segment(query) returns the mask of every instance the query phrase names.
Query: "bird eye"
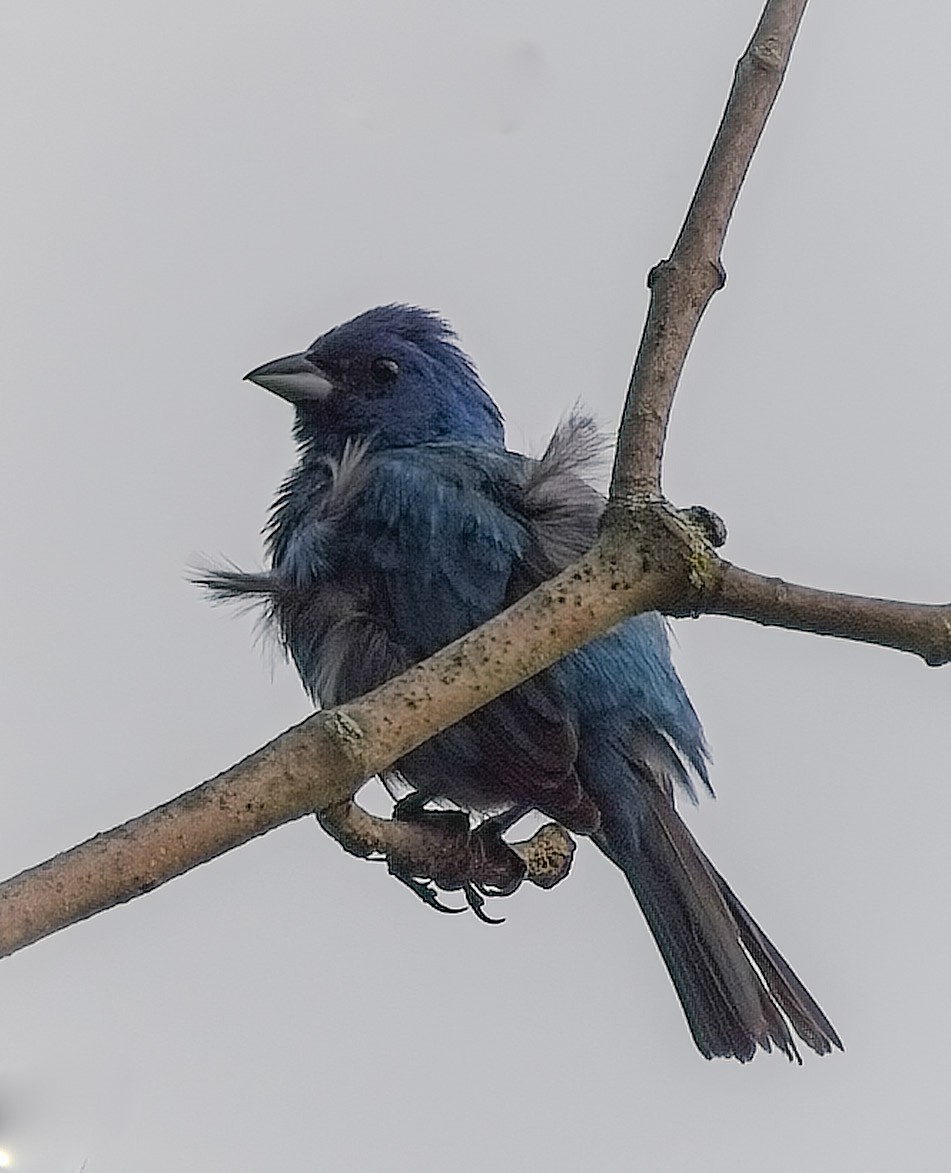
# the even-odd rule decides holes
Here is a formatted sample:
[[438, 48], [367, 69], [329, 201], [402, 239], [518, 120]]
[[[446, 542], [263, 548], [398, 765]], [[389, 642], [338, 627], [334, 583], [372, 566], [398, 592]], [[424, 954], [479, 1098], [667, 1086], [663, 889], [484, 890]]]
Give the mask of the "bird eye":
[[370, 371], [373, 378], [378, 384], [385, 384], [391, 382], [396, 379], [399, 373], [399, 366], [397, 362], [388, 358], [377, 358], [372, 361]]

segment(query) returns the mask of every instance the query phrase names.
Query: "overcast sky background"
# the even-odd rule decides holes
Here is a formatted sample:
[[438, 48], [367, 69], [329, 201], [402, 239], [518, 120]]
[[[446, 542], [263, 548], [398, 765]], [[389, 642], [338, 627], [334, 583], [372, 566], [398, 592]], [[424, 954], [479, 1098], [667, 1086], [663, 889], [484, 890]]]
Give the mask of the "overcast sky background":
[[[671, 248], [760, 0], [625, 2], [135, 2], [47, 3], [5, 0], [0, 11], [0, 256], [3, 723], [0, 868], [9, 875], [160, 802], [226, 767], [309, 711], [293, 671], [253, 643], [252, 620], [208, 607], [184, 575], [203, 556], [257, 565], [264, 512], [293, 456], [289, 409], [240, 377], [374, 303], [402, 300], [438, 308], [452, 320], [508, 419], [510, 446], [538, 453], [557, 418], [579, 398], [613, 429], [646, 304], [645, 272]], [[718, 800], [687, 816], [706, 849], [806, 982], [843, 1036], [847, 1051], [797, 1068], [763, 1053], [750, 1066], [702, 1060], [693, 1047], [667, 975], [621, 875], [583, 843], [571, 879], [550, 893], [526, 890], [504, 905], [504, 927], [432, 914], [376, 866], [350, 859], [308, 819], [281, 829], [132, 903], [65, 931], [0, 964], [0, 1144], [27, 1173], [220, 1173], [237, 1169], [566, 1170], [940, 1168], [949, 1136], [948, 758], [951, 676], [898, 653], [706, 618], [676, 624], [677, 660], [713, 744]], [[784, 88], [742, 194], [723, 258], [730, 277], [699, 330], [675, 407], [664, 485], [676, 503], [704, 502], [727, 520], [731, 560], [815, 585], [934, 602], [951, 597], [948, 329], [948, 7], [919, 0], [811, 4]]]

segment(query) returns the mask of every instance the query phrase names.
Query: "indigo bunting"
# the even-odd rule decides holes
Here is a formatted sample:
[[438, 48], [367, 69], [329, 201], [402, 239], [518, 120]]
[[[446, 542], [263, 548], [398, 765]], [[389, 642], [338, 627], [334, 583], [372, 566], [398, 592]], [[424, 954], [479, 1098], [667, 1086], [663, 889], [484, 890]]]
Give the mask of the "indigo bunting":
[[[300, 460], [282, 485], [265, 531], [270, 567], [263, 573], [210, 572], [202, 582], [219, 597], [258, 599], [312, 698], [329, 707], [364, 693], [482, 623], [582, 554], [593, 543], [604, 501], [582, 476], [603, 445], [591, 420], [575, 413], [557, 429], [540, 460], [529, 459], [505, 448], [502, 417], [446, 322], [432, 312], [398, 304], [370, 310], [320, 336], [307, 350], [260, 366], [246, 378], [292, 403]], [[405, 756], [384, 779], [393, 792], [410, 787], [418, 810], [428, 801], [449, 802], [474, 815], [513, 820], [532, 808], [589, 837], [626, 876], [673, 981], [695, 1043], [704, 1056], [748, 1060], [773, 1046], [801, 1063], [793, 1032], [819, 1055], [843, 1045], [823, 1012], [702, 851], [674, 809], [675, 790], [695, 801], [697, 785], [709, 790], [707, 749], [699, 719], [671, 663], [665, 621], [652, 613], [632, 617]]]

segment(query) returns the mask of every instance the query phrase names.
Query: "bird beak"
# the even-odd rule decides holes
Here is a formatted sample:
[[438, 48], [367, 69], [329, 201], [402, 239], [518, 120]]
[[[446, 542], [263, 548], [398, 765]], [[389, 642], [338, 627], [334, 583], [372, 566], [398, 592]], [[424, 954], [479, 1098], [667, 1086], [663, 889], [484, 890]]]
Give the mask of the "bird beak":
[[324, 400], [333, 392], [334, 386], [323, 370], [310, 361], [304, 353], [282, 357], [250, 371], [244, 378], [266, 389], [295, 404], [310, 400]]

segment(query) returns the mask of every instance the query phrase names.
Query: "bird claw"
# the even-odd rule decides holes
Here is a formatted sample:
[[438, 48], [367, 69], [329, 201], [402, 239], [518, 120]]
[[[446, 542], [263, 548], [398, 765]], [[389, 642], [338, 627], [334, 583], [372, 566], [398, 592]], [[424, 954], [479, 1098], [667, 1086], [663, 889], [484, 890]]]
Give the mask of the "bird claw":
[[[463, 913], [468, 910], [464, 907], [451, 907], [439, 901], [438, 890], [432, 880], [421, 880], [392, 871], [396, 879], [412, 891], [423, 903], [439, 912], [452, 914]], [[493, 918], [484, 912], [485, 896], [494, 894], [482, 892], [474, 883], [467, 883], [461, 886], [468, 907], [482, 923], [495, 925], [503, 923], [505, 918]]]
[[433, 886], [432, 881], [426, 881], [418, 880], [413, 877], [402, 875], [397, 872], [392, 872], [396, 879], [407, 887], [428, 906], [440, 912], [453, 914], [466, 912], [466, 907], [451, 907], [440, 902], [437, 889]]
[[[439, 828], [458, 835], [470, 849], [476, 846], [484, 860], [499, 852], [511, 853], [511, 849], [501, 836], [512, 822], [503, 815], [500, 819], [487, 819], [474, 830], [469, 828], [469, 816], [461, 811], [428, 811], [423, 796], [417, 793], [408, 795], [394, 806], [393, 817], [397, 822], [414, 822]], [[485, 897], [510, 896], [521, 882], [522, 876], [504, 888], [490, 887], [452, 875], [438, 875], [421, 879], [394, 865], [395, 861], [389, 861], [389, 871], [424, 903], [442, 913], [464, 913], [467, 908], [451, 908], [439, 900], [439, 890], [462, 891], [468, 906], [483, 924], [502, 924], [506, 917], [489, 916], [485, 911]]]
[[[484, 923], [494, 925], [504, 923], [505, 917], [493, 918], [483, 911], [486, 901], [485, 896], [478, 886], [472, 883], [467, 883], [462, 888], [469, 907], [477, 918]], [[490, 892], [485, 895], [495, 895]]]

